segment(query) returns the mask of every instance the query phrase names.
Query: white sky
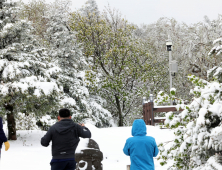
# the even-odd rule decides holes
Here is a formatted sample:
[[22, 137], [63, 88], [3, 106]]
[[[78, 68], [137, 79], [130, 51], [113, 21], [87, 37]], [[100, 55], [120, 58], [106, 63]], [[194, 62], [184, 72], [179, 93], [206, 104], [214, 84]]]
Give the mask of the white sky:
[[[129, 21], [139, 25], [143, 23], [148, 24], [152, 23], [156, 21], [161, 17], [167, 17], [174, 18], [180, 22], [184, 22], [188, 24], [194, 23], [199, 21], [203, 21], [203, 18], [206, 14], [211, 20], [217, 18], [218, 14], [222, 14], [222, 0], [96, 0], [100, 11], [104, 9], [104, 6], [108, 6], [108, 2], [112, 8], [116, 8], [122, 13], [123, 17]], [[72, 0], [72, 10], [77, 9], [81, 7], [88, 0]], [[46, 2], [51, 2], [55, 0], [46, 0]], [[22, 0], [26, 2], [30, 0]]]

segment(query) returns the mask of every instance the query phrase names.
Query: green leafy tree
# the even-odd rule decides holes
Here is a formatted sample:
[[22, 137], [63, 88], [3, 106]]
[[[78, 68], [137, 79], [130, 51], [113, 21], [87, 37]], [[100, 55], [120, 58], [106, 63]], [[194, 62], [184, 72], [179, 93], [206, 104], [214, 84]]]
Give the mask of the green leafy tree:
[[133, 113], [138, 113], [138, 107], [141, 103], [142, 95], [147, 92], [144, 88], [143, 82], [146, 82], [146, 77], [150, 68], [150, 62], [152, 59], [148, 52], [142, 48], [143, 46], [133, 35], [135, 28], [122, 18], [118, 11], [108, 9], [102, 14], [98, 14], [97, 9], [93, 10], [90, 7], [90, 10], [95, 12], [86, 12], [88, 6], [85, 10], [74, 12], [71, 18], [71, 29], [77, 32], [76, 36], [78, 41], [83, 44], [83, 50], [84, 54], [87, 58], [87, 62], [90, 64], [90, 68], [86, 73], [87, 80], [90, 82], [90, 86], [95, 93], [106, 99], [107, 103], [106, 107], [119, 122], [119, 126], [124, 126], [124, 119], [133, 117]]

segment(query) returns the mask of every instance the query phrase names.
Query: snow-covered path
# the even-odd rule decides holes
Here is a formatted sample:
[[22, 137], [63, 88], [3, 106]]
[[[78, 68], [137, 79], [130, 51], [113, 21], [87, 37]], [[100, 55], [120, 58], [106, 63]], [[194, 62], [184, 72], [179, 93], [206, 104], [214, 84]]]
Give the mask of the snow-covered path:
[[[45, 148], [40, 145], [40, 138], [47, 132], [36, 130], [34, 131], [18, 131], [18, 141], [10, 141], [11, 148], [6, 152], [4, 151], [4, 147], [3, 145], [2, 154], [1, 165], [0, 169], [3, 170], [49, 170], [50, 168], [49, 163], [51, 159], [51, 148], [49, 147]], [[104, 157], [103, 164], [103, 170], [122, 170], [126, 169], [126, 165], [130, 165], [130, 159], [123, 154], [122, 150], [124, 146], [126, 139], [131, 136], [131, 127], [116, 127], [99, 129], [94, 126], [90, 124], [85, 125], [90, 129], [92, 133], [92, 137], [99, 145], [100, 149], [103, 153]], [[147, 135], [152, 136], [156, 139], [157, 144], [161, 142], [172, 140], [174, 137], [173, 132], [167, 129], [162, 130], [157, 127], [147, 126]], [[155, 158], [155, 170], [165, 170], [168, 168], [161, 166]], [[82, 147], [84, 147], [84, 139], [82, 141], [77, 149], [78, 150]]]

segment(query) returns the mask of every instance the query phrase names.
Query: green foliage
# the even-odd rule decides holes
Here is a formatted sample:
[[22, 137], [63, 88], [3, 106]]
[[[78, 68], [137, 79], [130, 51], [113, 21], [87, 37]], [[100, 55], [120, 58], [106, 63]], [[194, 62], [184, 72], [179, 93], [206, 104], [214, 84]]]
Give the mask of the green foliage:
[[[212, 155], [212, 159], [215, 153], [222, 149], [222, 145], [220, 145], [221, 131], [221, 122], [222, 118], [220, 113], [221, 107], [216, 107], [221, 105], [220, 100], [221, 84], [216, 81], [208, 82], [199, 78], [191, 75], [187, 78], [196, 86], [190, 91], [194, 95], [192, 103], [186, 106], [183, 104], [178, 104], [176, 108], [181, 108], [185, 110], [179, 114], [175, 114], [172, 112], [167, 113], [166, 116], [165, 126], [168, 128], [174, 129], [175, 139], [167, 143], [162, 143], [159, 145], [160, 155], [158, 158], [161, 165], [165, 165], [169, 159], [173, 159], [174, 162], [171, 168], [177, 170], [181, 169], [182, 170], [200, 169], [207, 161]], [[209, 71], [209, 76], [211, 71], [216, 71], [213, 69]], [[160, 95], [164, 96], [162, 92]], [[218, 68], [219, 71], [222, 68]], [[218, 74], [222, 73], [217, 72]]]
[[88, 60], [91, 70], [86, 71], [86, 78], [92, 90], [92, 92], [97, 93], [107, 101], [107, 108], [113, 115], [113, 116], [118, 118], [120, 127], [123, 125], [123, 119], [127, 116], [133, 115], [133, 112], [137, 112], [136, 108], [141, 102], [141, 97], [148, 92], [144, 92], [145, 88], [143, 82], [147, 80], [146, 77], [150, 71], [151, 66], [150, 62], [152, 59], [148, 51], [141, 47], [144, 45], [137, 39], [133, 37], [133, 32], [135, 31], [135, 27], [131, 25], [126, 21], [120, 17], [118, 12], [112, 11], [109, 9], [101, 15], [97, 13], [82, 13], [79, 11], [73, 13], [71, 20], [71, 28], [78, 33], [76, 35], [79, 42], [83, 44], [83, 51]]

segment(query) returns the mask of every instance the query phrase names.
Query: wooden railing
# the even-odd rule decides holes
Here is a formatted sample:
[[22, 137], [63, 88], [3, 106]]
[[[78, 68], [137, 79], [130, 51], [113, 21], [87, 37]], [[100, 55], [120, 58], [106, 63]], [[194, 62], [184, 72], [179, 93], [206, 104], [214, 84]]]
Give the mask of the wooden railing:
[[[154, 127], [155, 123], [164, 123], [165, 119], [165, 117], [154, 117], [154, 113], [161, 112], [177, 111], [176, 107], [174, 106], [155, 106], [155, 108], [153, 102], [147, 102], [149, 103], [144, 103], [143, 106], [143, 118], [147, 126], [148, 125], [153, 125]], [[183, 111], [181, 108], [179, 111]]]

